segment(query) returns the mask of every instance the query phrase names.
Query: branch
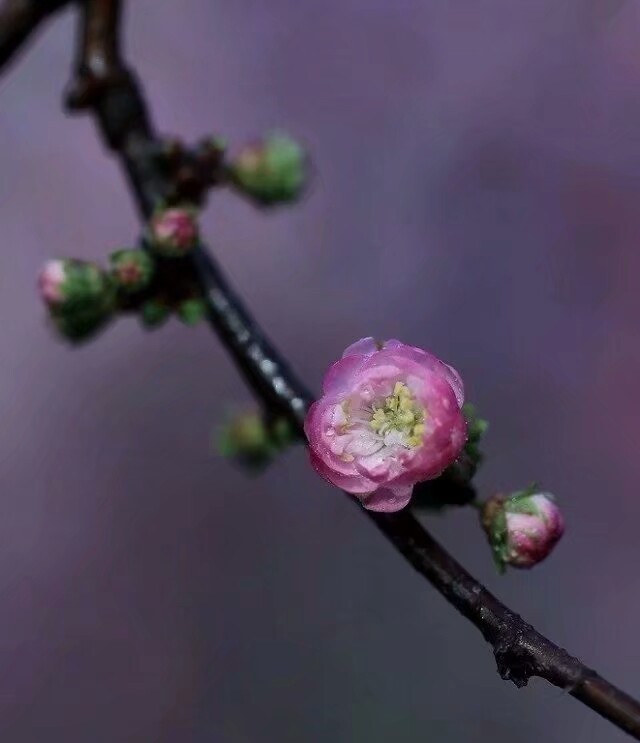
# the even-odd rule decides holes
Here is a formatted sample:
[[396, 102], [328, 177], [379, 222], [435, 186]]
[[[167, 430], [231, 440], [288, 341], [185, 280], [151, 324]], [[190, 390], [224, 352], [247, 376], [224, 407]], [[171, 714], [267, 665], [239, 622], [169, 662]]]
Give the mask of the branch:
[[518, 687], [524, 687], [531, 677], [539, 677], [564, 690], [636, 739], [640, 741], [640, 703], [613, 685], [541, 634], [501, 602], [465, 570], [451, 555], [428, 534], [412, 515], [405, 510], [395, 514], [376, 514], [369, 512], [378, 527], [414, 567], [464, 616], [477, 628], [492, 647], [499, 674], [505, 680], [510, 680]]
[[[538, 676], [563, 689], [636, 739], [640, 741], [640, 704], [543, 636], [503, 604], [459, 565], [426, 531], [408, 510], [390, 514], [363, 511], [415, 569], [422, 575], [464, 616], [477, 628], [492, 647], [500, 676], [522, 687], [531, 677]], [[107, 144], [120, 160], [143, 218], [147, 220], [158, 203], [175, 198], [176, 183], [163, 164], [161, 141], [153, 130], [141, 91], [133, 74], [127, 71], [119, 52], [120, 0], [85, 0], [79, 4], [84, 16], [76, 76], [71, 88], [70, 105], [91, 109]], [[304, 416], [312, 397], [252, 318], [226, 280], [213, 257], [202, 246], [195, 254], [193, 261], [207, 299], [210, 324], [231, 353], [242, 375], [266, 408], [288, 419], [301, 436]]]
[[0, 7], [0, 71], [12, 59], [14, 55], [23, 45], [44, 19], [70, 2], [70, 0], [5, 0]]

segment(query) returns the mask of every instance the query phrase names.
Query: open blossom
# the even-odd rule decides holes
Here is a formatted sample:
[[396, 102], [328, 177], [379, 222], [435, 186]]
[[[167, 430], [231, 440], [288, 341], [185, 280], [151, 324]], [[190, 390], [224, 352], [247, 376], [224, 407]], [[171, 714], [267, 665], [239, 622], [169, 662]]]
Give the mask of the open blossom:
[[194, 210], [187, 207], [172, 207], [157, 211], [151, 221], [149, 228], [152, 246], [158, 253], [167, 257], [179, 257], [187, 254], [197, 245], [199, 238], [198, 224]]
[[382, 343], [366, 337], [347, 348], [341, 359], [330, 367], [323, 381], [323, 396], [311, 406], [305, 421], [305, 432], [309, 441], [311, 460], [316, 471], [331, 483], [356, 496], [368, 510], [395, 512], [407, 506], [415, 483], [437, 477], [457, 459], [466, 441], [466, 421], [461, 411], [464, 395], [462, 380], [455, 370], [430, 353], [392, 339]]
[[490, 499], [483, 508], [483, 523], [494, 552], [495, 560], [502, 569], [506, 564], [519, 568], [529, 568], [544, 560], [551, 552], [564, 533], [564, 521], [561, 511], [550, 494], [530, 490], [517, 493], [506, 499], [500, 496]]

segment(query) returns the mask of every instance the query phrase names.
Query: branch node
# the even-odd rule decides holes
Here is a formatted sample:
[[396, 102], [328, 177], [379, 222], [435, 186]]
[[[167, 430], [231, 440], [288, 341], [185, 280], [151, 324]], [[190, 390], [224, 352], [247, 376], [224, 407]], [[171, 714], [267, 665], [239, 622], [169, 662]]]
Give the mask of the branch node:
[[495, 644], [493, 650], [498, 672], [503, 680], [512, 682], [519, 688], [525, 687], [532, 676], [538, 675], [538, 663], [532, 655], [531, 650], [523, 640], [523, 631], [519, 629], [505, 629]]
[[85, 66], [81, 66], [76, 72], [66, 89], [64, 99], [65, 107], [70, 111], [80, 111], [94, 107], [102, 97], [108, 94], [115, 88], [126, 86], [129, 82], [130, 72], [124, 67], [111, 67], [102, 73]]

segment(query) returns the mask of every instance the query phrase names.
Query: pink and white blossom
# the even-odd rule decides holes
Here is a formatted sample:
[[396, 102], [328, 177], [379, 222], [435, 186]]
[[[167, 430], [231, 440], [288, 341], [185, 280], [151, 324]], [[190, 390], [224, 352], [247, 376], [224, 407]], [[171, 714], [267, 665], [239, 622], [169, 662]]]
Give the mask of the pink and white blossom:
[[414, 485], [418, 482], [436, 478], [459, 457], [466, 440], [466, 422], [461, 410], [464, 399], [463, 383], [457, 371], [427, 351], [392, 340], [380, 343], [372, 338], [364, 338], [346, 349], [341, 359], [330, 367], [324, 379], [322, 397], [311, 406], [305, 421], [305, 432], [309, 442], [311, 461], [317, 472], [331, 483], [356, 496], [368, 510], [389, 512], [399, 510], [409, 503]]

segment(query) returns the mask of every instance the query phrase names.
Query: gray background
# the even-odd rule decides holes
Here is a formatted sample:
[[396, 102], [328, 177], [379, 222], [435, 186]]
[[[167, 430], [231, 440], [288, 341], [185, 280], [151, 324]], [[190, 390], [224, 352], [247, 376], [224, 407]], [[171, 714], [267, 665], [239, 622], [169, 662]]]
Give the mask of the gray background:
[[[640, 3], [579, 0], [135, 0], [129, 9], [128, 52], [145, 81], [160, 128], [192, 139], [212, 131], [237, 142], [278, 125], [307, 141], [317, 166], [316, 186], [302, 207], [264, 216], [228, 194], [215, 195], [204, 219], [207, 236], [250, 305], [305, 378], [314, 385], [344, 346], [362, 335], [394, 336], [431, 349], [461, 369], [471, 397], [492, 423], [480, 484], [485, 492], [541, 481], [562, 499], [570, 530], [553, 558], [534, 572], [497, 577], [472, 512], [428, 519], [431, 527], [467, 566], [538, 627], [632, 692], [639, 694], [638, 488], [640, 193]], [[71, 57], [73, 18], [67, 13], [51, 25], [0, 86], [0, 732], [11, 743], [135, 743], [536, 742], [616, 743], [626, 738], [558, 690], [536, 681], [523, 692], [501, 682], [480, 636], [410, 570], [354, 507], [312, 473], [300, 448], [284, 456], [261, 480], [252, 480], [211, 453], [211, 430], [227, 411], [249, 400], [224, 353], [205, 328], [189, 331], [175, 324], [145, 336], [133, 320], [122, 320], [86, 349], [71, 351], [50, 335], [34, 290], [36, 272], [48, 256], [99, 258], [134, 239], [137, 227], [131, 200], [87, 118], [65, 119], [59, 105]]]

